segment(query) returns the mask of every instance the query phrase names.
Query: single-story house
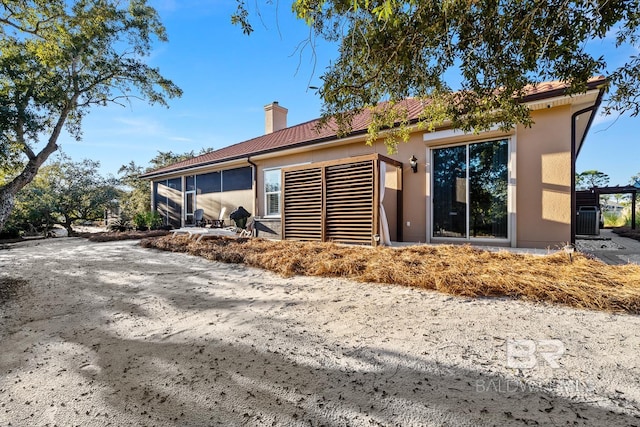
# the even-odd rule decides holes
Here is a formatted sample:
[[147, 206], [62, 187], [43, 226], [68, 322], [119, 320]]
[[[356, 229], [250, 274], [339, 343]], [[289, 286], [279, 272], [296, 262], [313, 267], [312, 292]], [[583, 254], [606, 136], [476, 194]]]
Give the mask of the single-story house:
[[[399, 144], [397, 154], [389, 155], [382, 140], [366, 146], [369, 113], [365, 111], [354, 119], [351, 133], [340, 137], [330, 125], [317, 129], [318, 120], [287, 126], [287, 109], [274, 102], [265, 107], [265, 134], [258, 137], [152, 171], [141, 176], [152, 182], [152, 207], [165, 217], [166, 223], [178, 227], [193, 225], [195, 209], [204, 209], [205, 219], [217, 219], [223, 206], [228, 214], [240, 205], [253, 214], [258, 235], [273, 238], [370, 244], [396, 242], [464, 243], [530, 248], [556, 247], [575, 240], [575, 161], [589, 129], [603, 94], [605, 78], [590, 79], [586, 93], [569, 96], [564, 83], [548, 82], [530, 88], [521, 100], [529, 107], [535, 124], [531, 127], [518, 126], [507, 132], [493, 130], [477, 133], [466, 133], [446, 125], [430, 132], [412, 126], [409, 142]], [[414, 122], [421, 110], [420, 100], [408, 99], [405, 103]]]

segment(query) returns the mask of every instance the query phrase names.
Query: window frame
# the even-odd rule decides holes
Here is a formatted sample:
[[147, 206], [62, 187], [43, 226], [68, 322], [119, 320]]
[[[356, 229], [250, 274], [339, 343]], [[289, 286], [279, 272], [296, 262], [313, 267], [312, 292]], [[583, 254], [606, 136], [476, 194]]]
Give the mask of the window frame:
[[[434, 218], [435, 208], [433, 201], [433, 193], [430, 194], [430, 208], [429, 212], [430, 222], [427, 226], [427, 235], [429, 241], [438, 242], [473, 242], [492, 243], [501, 245], [505, 243], [512, 243], [515, 235], [515, 231], [512, 227], [512, 210], [513, 196], [510, 189], [512, 180], [513, 173], [512, 154], [515, 149], [515, 144], [514, 137], [510, 135], [489, 138], [438, 145], [432, 145], [428, 147], [430, 164], [434, 165], [434, 152], [439, 149], [465, 146], [466, 168], [465, 174], [466, 188], [466, 236], [462, 237], [453, 237], [435, 236], [433, 218]], [[470, 176], [470, 146], [477, 143], [506, 141], [507, 145], [507, 157], [506, 161], [507, 171], [507, 225], [506, 229], [507, 233], [507, 237], [475, 237], [471, 236], [470, 229]], [[435, 188], [434, 174], [432, 169], [430, 175], [430, 192]]]
[[[282, 212], [282, 176], [281, 167], [275, 167], [273, 168], [263, 169], [263, 183], [264, 205], [264, 217], [269, 218], [281, 218]], [[278, 183], [279, 191], [267, 191], [267, 173], [277, 171], [279, 180], [279, 185]], [[269, 195], [273, 195], [277, 193], [278, 201], [278, 213], [269, 213]]]

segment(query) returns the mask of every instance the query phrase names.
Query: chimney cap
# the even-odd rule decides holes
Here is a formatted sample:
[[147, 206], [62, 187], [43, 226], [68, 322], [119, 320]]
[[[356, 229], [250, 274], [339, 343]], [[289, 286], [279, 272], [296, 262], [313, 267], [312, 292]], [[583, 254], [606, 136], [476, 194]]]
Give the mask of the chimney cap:
[[280, 109], [287, 109], [281, 106], [280, 106], [278, 101], [272, 101], [274, 102], [265, 105], [264, 108], [267, 109], [276, 107]]

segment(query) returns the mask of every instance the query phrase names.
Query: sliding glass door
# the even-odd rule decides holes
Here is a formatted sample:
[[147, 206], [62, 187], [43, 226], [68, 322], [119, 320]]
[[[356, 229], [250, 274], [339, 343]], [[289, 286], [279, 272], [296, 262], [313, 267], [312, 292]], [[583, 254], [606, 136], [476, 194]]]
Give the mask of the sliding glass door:
[[467, 237], [467, 163], [466, 146], [457, 146], [433, 150], [433, 237]]
[[508, 140], [497, 140], [436, 149], [432, 150], [433, 186], [432, 237], [436, 238], [485, 239], [508, 239]]

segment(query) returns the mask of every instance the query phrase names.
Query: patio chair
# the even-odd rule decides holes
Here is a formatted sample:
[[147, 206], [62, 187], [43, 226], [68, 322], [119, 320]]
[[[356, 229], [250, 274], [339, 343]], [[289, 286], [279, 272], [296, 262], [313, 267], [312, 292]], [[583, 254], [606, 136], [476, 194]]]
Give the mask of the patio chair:
[[224, 216], [226, 212], [226, 207], [222, 207], [219, 216], [217, 220], [213, 220], [211, 226], [213, 228], [223, 228], [224, 226]]
[[192, 231], [189, 238], [194, 236], [198, 236], [195, 242], [200, 242], [203, 238], [208, 237], [220, 237], [235, 238], [239, 237], [235, 227], [229, 227], [225, 228], [212, 228], [204, 229], [196, 231]]
[[205, 225], [204, 216], [204, 209], [196, 209], [194, 213], [194, 218], [195, 226], [197, 227], [201, 227]]
[[188, 234], [190, 239], [194, 234], [197, 234], [201, 232], [205, 232], [207, 229], [203, 227], [195, 227], [192, 226], [188, 227], [184, 227], [177, 229], [172, 230], [172, 238], [176, 237], [179, 234]]

